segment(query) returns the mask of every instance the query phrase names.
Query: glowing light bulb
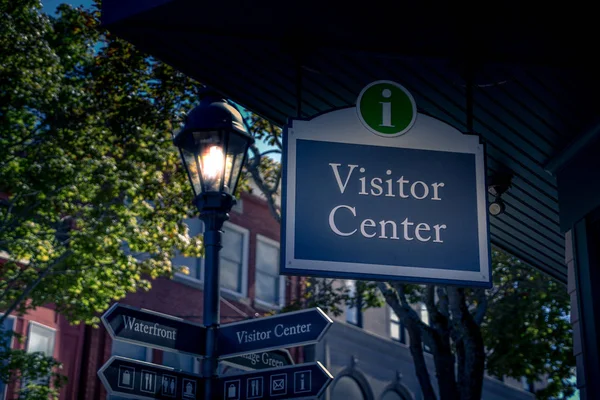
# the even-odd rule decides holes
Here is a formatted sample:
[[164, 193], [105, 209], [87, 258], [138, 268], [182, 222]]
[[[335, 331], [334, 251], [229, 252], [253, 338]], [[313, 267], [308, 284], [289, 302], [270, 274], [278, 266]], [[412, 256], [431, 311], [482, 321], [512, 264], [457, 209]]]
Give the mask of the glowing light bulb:
[[203, 178], [207, 181], [217, 181], [222, 176], [224, 165], [225, 157], [222, 149], [218, 146], [212, 146], [208, 150], [202, 157], [202, 170]]

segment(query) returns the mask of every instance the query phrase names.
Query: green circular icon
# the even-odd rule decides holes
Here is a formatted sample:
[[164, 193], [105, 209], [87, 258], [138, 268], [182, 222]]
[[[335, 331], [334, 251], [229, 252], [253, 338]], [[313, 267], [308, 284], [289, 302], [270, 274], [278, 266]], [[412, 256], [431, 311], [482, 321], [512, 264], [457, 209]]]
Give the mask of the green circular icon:
[[357, 102], [357, 111], [360, 119], [367, 129], [380, 136], [391, 137], [402, 135], [410, 129], [414, 123], [417, 115], [415, 102], [412, 96], [404, 87], [397, 83], [385, 80], [381, 80], [372, 83], [366, 86], [359, 95]]

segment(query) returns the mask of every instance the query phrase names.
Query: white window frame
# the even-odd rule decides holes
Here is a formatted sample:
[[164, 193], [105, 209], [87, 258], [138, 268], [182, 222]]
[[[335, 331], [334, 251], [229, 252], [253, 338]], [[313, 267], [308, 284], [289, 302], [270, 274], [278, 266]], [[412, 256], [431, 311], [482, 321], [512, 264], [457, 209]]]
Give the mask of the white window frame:
[[[356, 305], [352, 306], [345, 304], [345, 322], [354, 326], [359, 326], [359, 313], [360, 311]], [[349, 290], [351, 295], [354, 296], [356, 295], [356, 280], [344, 279], [344, 284]], [[350, 320], [350, 316], [353, 314], [354, 315], [355, 321]], [[351, 313], [352, 310], [352, 314]]]
[[[220, 292], [236, 299], [247, 298], [248, 294], [248, 271], [249, 249], [249, 238], [250, 234], [249, 230], [238, 225], [236, 225], [230, 222], [225, 222], [223, 227], [224, 235], [230, 230], [242, 234], [242, 261], [241, 292], [237, 292], [232, 290], [221, 287]], [[186, 275], [180, 272], [175, 273], [175, 278], [179, 281], [202, 290], [203, 289], [204, 279], [205, 257], [200, 258], [199, 272], [199, 276], [198, 278]]]
[[[12, 327], [11, 329], [13, 333], [15, 332], [17, 319], [14, 315], [10, 315], [6, 318], [13, 321], [12, 322]], [[5, 383], [4, 386], [3, 390], [0, 394], [0, 398], [1, 400], [5, 400], [6, 399], [6, 395], [8, 384]], [[9, 347], [12, 349], [14, 344], [14, 336], [10, 338], [10, 343]], [[5, 314], [1, 313], [0, 312], [0, 316], [3, 316]]]
[[[406, 345], [408, 344], [408, 335], [400, 317], [397, 316], [393, 309], [389, 306], [387, 306], [388, 314], [388, 321], [389, 319], [388, 328], [390, 339], [395, 342]], [[398, 328], [399, 338], [397, 339], [393, 337], [392, 332], [392, 325], [396, 325]], [[396, 315], [397, 321], [393, 320]]]
[[[279, 304], [273, 304], [266, 301], [262, 300], [257, 297], [255, 291], [255, 296], [254, 300], [256, 305], [260, 306], [261, 308], [265, 308], [278, 310], [282, 308], [285, 304], [285, 296], [286, 292], [285, 283], [285, 277], [279, 274]], [[258, 266], [257, 262], [258, 256], [258, 243], [261, 242], [265, 244], [270, 245], [277, 248], [280, 253], [280, 243], [277, 241], [262, 235], [258, 234], [256, 236], [255, 259], [255, 286], [258, 279], [257, 277], [258, 273]]]
[[54, 334], [54, 338], [52, 346], [52, 352], [49, 357], [54, 357], [54, 355], [56, 344], [56, 334], [57, 330], [56, 329], [43, 324], [39, 323], [35, 321], [28, 321], [27, 336], [27, 343], [25, 351], [28, 353], [30, 352], [29, 349], [30, 341], [32, 326], [36, 326], [41, 327], [53, 332]]
[[[35, 321], [28, 321], [27, 334], [27, 340], [25, 348], [26, 353], [31, 353], [29, 348], [31, 340], [32, 327], [35, 326], [41, 327], [48, 330], [48, 331], [52, 331], [53, 335], [52, 348], [51, 354], [45, 356], [54, 358], [54, 354], [56, 349], [56, 335], [57, 331], [56, 329], [43, 324], [39, 323]], [[20, 384], [25, 387], [26, 382], [21, 380]], [[42, 379], [44, 378], [39, 378]]]

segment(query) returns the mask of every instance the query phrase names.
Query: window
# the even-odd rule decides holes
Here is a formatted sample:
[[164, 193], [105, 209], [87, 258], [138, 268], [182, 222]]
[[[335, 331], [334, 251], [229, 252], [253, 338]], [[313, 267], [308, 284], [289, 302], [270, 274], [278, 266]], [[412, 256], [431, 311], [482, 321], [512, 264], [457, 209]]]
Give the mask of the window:
[[[248, 230], [233, 224], [226, 222], [223, 227], [224, 232], [222, 236], [222, 248], [219, 253], [220, 257], [220, 271], [221, 289], [234, 294], [245, 296], [247, 295], [247, 281], [248, 239], [249, 234]], [[178, 255], [172, 259], [174, 265], [179, 266], [185, 266], [189, 268], [189, 275], [176, 274], [178, 277], [189, 282], [198, 282], [203, 280], [204, 258], [185, 257], [181, 255]], [[203, 232], [203, 224], [201, 220], [197, 219], [189, 219], [185, 221], [189, 228], [189, 235], [193, 237]]]
[[243, 212], [243, 200], [244, 199], [240, 198], [236, 200], [236, 205], [235, 203], [231, 210], [232, 211], [242, 215]]
[[[416, 312], [420, 315], [421, 321], [427, 325], [429, 325], [429, 316], [427, 308], [425, 304], [421, 304], [416, 307]], [[424, 336], [423, 341], [423, 350], [426, 352], [431, 353], [431, 349], [429, 345], [427, 344], [426, 339]]]
[[[41, 352], [48, 357], [52, 357], [54, 352], [55, 340], [55, 330], [34, 322], [29, 322], [29, 330], [27, 338], [27, 345], [26, 349], [27, 353]], [[40, 385], [49, 385], [49, 377], [44, 378], [40, 378], [33, 383]], [[24, 387], [29, 383], [24, 381], [20, 384]]]
[[[3, 324], [0, 328], [2, 334], [0, 337], [0, 342], [1, 340], [0, 346], [12, 347], [12, 336], [7, 333], [9, 332], [13, 332], [14, 328], [15, 318], [10, 316], [4, 320]], [[6, 393], [5, 394], [6, 388], [4, 383], [0, 381], [0, 399], [5, 399]]]
[[406, 331], [398, 316], [396, 314], [390, 307], [388, 307], [390, 318], [390, 335], [391, 339], [399, 342], [407, 345], [406, 336]]
[[[112, 342], [112, 355], [116, 355], [142, 361], [152, 362], [152, 349], [128, 343], [117, 341], [116, 340]], [[107, 400], [128, 400], [128, 398], [112, 395], [114, 396], [107, 396]]]
[[258, 303], [263, 303], [270, 306], [280, 307], [284, 305], [285, 290], [283, 277], [279, 275], [279, 244], [275, 241], [257, 234], [256, 257], [256, 292], [255, 296]]
[[222, 248], [220, 252], [220, 270], [221, 288], [234, 293], [246, 296], [247, 292], [247, 270], [248, 248], [248, 230], [229, 223], [225, 223], [222, 238]]
[[190, 355], [182, 354], [171, 352], [164, 351], [162, 359], [163, 359], [163, 365], [171, 367], [182, 370], [186, 372], [197, 373], [199, 372], [199, 364], [197, 361], [196, 357]]
[[[202, 280], [202, 259], [194, 257], [186, 257], [182, 255], [176, 255], [172, 261], [173, 265], [180, 266], [184, 266], [188, 267], [189, 271], [189, 277], [198, 280]], [[194, 218], [192, 219], [187, 219], [183, 222], [188, 226], [189, 232], [189, 236], [194, 237], [200, 235], [203, 231], [203, 222], [198, 218]]]
[[29, 330], [27, 348], [27, 353], [40, 352], [47, 356], [53, 357], [55, 337], [55, 330], [33, 322], [29, 322]]
[[523, 390], [533, 393], [535, 393], [534, 385], [533, 382], [529, 381], [526, 377], [522, 377], [521, 379], [521, 383], [523, 388]]
[[427, 308], [425, 304], [421, 304], [419, 309], [418, 310], [419, 316], [420, 314], [421, 321], [427, 325], [429, 325], [429, 317]]
[[[361, 307], [356, 303], [360, 303], [360, 299], [354, 299], [354, 304], [346, 304], [346, 321], [351, 324], [362, 327], [362, 312]], [[351, 280], [346, 280], [345, 283], [349, 291], [349, 296], [353, 299], [356, 295], [356, 282]]]

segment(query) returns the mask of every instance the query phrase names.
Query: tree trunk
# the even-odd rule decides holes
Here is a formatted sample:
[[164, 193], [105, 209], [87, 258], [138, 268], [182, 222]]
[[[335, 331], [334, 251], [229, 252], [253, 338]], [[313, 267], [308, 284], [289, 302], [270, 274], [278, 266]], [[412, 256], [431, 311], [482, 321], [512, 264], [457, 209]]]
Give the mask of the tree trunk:
[[460, 396], [461, 400], [481, 400], [484, 373], [485, 357], [482, 334], [479, 327], [470, 313], [467, 306], [464, 291], [464, 289], [454, 288], [449, 288], [448, 291], [450, 306], [453, 318], [453, 327], [457, 336], [456, 342], [459, 359], [459, 377], [458, 377]]
[[437, 382], [438, 382], [439, 394], [441, 400], [454, 400], [459, 398], [459, 394], [456, 381], [455, 372], [455, 358], [453, 354], [450, 339], [449, 316], [448, 311], [446, 306], [440, 302], [440, 307], [436, 306], [435, 295], [435, 285], [429, 285], [426, 289], [425, 302], [429, 315], [430, 328], [425, 330], [425, 335], [429, 342], [434, 359]]
[[485, 356], [482, 336], [478, 326], [474, 323], [468, 325], [466, 328], [469, 332], [465, 341], [465, 375], [467, 380], [462, 400], [481, 400], [484, 372], [485, 360]]
[[434, 359], [436, 374], [436, 378], [438, 383], [440, 400], [454, 400], [459, 398], [459, 392], [457, 386], [455, 372], [455, 358], [452, 352], [449, 335], [446, 333], [440, 333], [436, 329], [432, 335], [432, 352]]
[[410, 350], [414, 363], [417, 377], [422, 390], [424, 400], [437, 400], [430, 378], [423, 352], [422, 335], [419, 326], [413, 321], [407, 318], [406, 324], [406, 328], [408, 331], [410, 339]]

